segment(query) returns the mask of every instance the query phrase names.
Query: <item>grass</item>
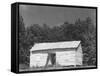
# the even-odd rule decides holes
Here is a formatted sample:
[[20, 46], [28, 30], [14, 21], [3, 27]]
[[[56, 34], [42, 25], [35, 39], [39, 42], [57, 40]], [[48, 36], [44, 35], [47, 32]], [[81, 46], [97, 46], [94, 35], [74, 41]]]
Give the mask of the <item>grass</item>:
[[92, 67], [90, 68], [95, 67], [97, 66], [72, 66], [74, 65], [70, 66], [54, 66], [42, 67], [34, 67], [30, 68], [29, 66], [24, 64], [20, 64], [19, 67], [19, 71], [34, 71], [43, 70], [47, 70], [60, 69], [68, 69], [81, 68], [89, 68]]

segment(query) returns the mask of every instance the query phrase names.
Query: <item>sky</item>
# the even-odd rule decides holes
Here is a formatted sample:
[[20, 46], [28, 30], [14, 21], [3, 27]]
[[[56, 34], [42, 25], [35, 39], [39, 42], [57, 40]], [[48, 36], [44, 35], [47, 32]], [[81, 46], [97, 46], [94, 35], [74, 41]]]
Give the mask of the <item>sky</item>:
[[82, 8], [68, 7], [60, 7], [46, 6], [29, 5], [20, 5], [20, 10], [19, 8], [20, 12], [20, 15], [23, 17], [26, 28], [27, 26], [31, 26], [33, 24], [37, 24], [41, 25], [46, 24], [50, 26], [54, 26], [62, 24], [67, 21], [67, 22], [72, 23], [74, 23], [79, 17], [81, 20], [85, 20], [87, 17], [91, 17], [91, 18], [95, 25], [96, 14], [96, 10], [94, 9]]

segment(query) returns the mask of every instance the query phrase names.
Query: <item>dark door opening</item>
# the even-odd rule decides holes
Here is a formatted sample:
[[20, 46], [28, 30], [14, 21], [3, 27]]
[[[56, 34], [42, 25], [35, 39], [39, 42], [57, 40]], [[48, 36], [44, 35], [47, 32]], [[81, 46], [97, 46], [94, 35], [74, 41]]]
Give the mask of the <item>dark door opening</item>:
[[51, 66], [55, 66], [56, 64], [56, 53], [48, 53], [47, 62], [46, 60], [46, 65], [45, 65], [47, 68], [49, 61], [51, 62]]

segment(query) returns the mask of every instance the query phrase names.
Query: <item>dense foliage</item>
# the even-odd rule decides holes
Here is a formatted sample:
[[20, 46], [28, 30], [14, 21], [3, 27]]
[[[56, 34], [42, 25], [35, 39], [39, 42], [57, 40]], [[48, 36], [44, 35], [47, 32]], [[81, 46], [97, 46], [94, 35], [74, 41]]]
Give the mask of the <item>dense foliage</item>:
[[96, 27], [92, 22], [91, 18], [89, 18], [89, 17], [84, 20], [77, 19], [75, 23], [73, 24], [68, 23], [67, 21], [62, 24], [63, 25], [55, 26], [51, 27], [46, 24], [44, 24], [41, 26], [38, 24], [34, 24], [30, 26], [26, 27], [25, 26], [24, 22], [22, 17], [20, 17], [19, 30], [19, 57], [20, 55], [19, 60], [20, 58], [19, 62], [22, 63], [27, 63], [25, 62], [29, 61], [29, 49], [35, 44], [33, 43], [44, 42], [53, 42], [62, 41], [66, 41], [81, 40], [82, 47], [83, 53], [83, 65], [95, 65], [96, 63]]

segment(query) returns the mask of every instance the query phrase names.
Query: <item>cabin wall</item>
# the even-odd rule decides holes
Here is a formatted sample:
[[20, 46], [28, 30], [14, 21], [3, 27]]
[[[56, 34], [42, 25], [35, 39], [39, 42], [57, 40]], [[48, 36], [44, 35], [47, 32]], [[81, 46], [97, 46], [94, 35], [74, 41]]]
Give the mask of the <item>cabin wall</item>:
[[76, 51], [76, 64], [78, 65], [82, 65], [82, 60], [83, 62], [82, 58], [83, 60], [82, 49], [81, 44], [80, 44]]
[[65, 66], [76, 65], [75, 60], [75, 50], [63, 51], [61, 49], [61, 52], [56, 52], [56, 64], [59, 66]]
[[30, 54], [30, 67], [38, 67], [45, 66], [47, 58], [47, 55], [49, 54], [43, 53], [36, 53], [34, 54]]

